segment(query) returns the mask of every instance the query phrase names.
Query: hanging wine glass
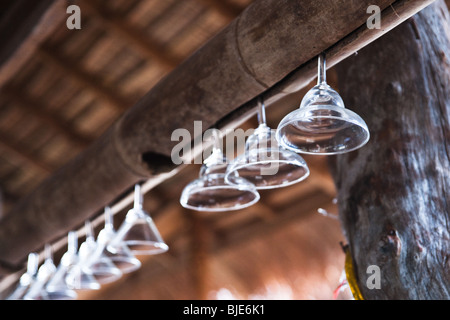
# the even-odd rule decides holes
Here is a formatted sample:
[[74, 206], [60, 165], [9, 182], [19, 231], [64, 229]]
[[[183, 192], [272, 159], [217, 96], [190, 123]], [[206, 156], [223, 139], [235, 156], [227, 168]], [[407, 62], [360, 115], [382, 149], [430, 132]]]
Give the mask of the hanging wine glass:
[[38, 270], [39, 256], [37, 253], [32, 253], [28, 254], [27, 269], [25, 273], [19, 278], [19, 283], [15, 289], [6, 299], [9, 300], [21, 300], [32, 285], [35, 283], [36, 279], [35, 277]]
[[366, 124], [362, 118], [354, 112], [345, 108], [343, 101], [339, 94], [326, 83], [326, 65], [325, 56], [323, 53], [319, 55], [318, 64], [318, 84], [308, 91], [301, 103], [300, 108], [292, 112], [282, 119], [277, 130], [276, 137], [280, 145], [295, 152], [310, 154], [330, 155], [343, 153], [352, 151], [361, 147], [367, 143], [370, 137], [370, 133]]
[[25, 300], [47, 300], [48, 296], [46, 291], [45, 286], [49, 280], [55, 273], [57, 268], [54, 263], [53, 258], [52, 249], [50, 245], [45, 245], [45, 260], [43, 264], [39, 268], [37, 273], [36, 280], [31, 286], [28, 291], [23, 298]]
[[78, 249], [78, 241], [77, 234], [74, 230], [68, 233], [68, 249], [62, 257], [59, 265], [55, 274], [45, 287], [51, 300], [63, 300], [76, 299], [78, 294], [73, 290], [96, 290], [100, 289], [100, 285], [96, 280], [92, 274], [87, 273], [82, 270], [79, 261], [79, 257], [77, 253]]
[[180, 202], [183, 207], [194, 210], [199, 211], [219, 212], [242, 209], [252, 205], [260, 199], [260, 196], [253, 184], [243, 178], [236, 175], [230, 175], [227, 182], [225, 178], [228, 161], [222, 152], [220, 146], [218, 130], [213, 130], [215, 141], [211, 155], [205, 160], [200, 170], [199, 178], [188, 184], [184, 189], [181, 195]]
[[79, 266], [81, 267], [82, 271], [95, 277], [95, 280], [100, 284], [104, 284], [112, 282], [118, 280], [122, 276], [122, 272], [118, 269], [108, 257], [102, 254], [96, 256], [97, 248], [97, 243], [94, 238], [92, 224], [87, 220], [85, 224], [86, 232], [86, 238], [84, 242], [80, 245], [79, 254]]
[[[63, 288], [65, 284], [69, 288], [75, 290], [98, 290], [101, 286], [89, 270], [88, 272], [82, 269], [80, 261], [80, 255], [77, 253], [78, 249], [78, 241], [76, 232], [70, 232], [68, 235], [68, 250], [61, 259], [60, 265], [55, 275], [46, 287], [48, 291], [56, 290], [59, 288]], [[88, 254], [85, 249], [81, 249], [85, 251], [84, 255]]]
[[77, 251], [77, 236], [76, 232], [72, 231], [68, 235], [68, 249], [66, 253], [61, 257], [60, 263], [53, 277], [49, 281], [46, 286], [47, 293], [50, 300], [73, 300], [77, 298], [77, 293], [73, 289], [66, 281], [67, 276], [73, 268], [77, 268], [78, 257], [76, 253]]
[[255, 130], [253, 134], [247, 139], [244, 153], [240, 156], [234, 159], [227, 168], [225, 180], [231, 184], [230, 177], [240, 176], [255, 185], [256, 189], [269, 189], [288, 186], [306, 179], [309, 175], [310, 171], [304, 159], [298, 154], [286, 149], [280, 147], [275, 138], [275, 132], [266, 125], [265, 106], [261, 96], [258, 100], [259, 109], [258, 114], [259, 125]]
[[168, 246], [163, 240], [151, 217], [149, 215], [143, 208], [143, 198], [140, 185], [136, 183], [134, 193], [134, 207], [128, 211], [124, 222], [117, 232], [116, 236], [107, 247], [110, 252], [117, 255], [120, 242], [122, 242], [130, 249], [133, 254], [140, 255], [150, 255], [162, 253], [168, 251]]
[[[99, 256], [103, 255], [109, 258], [122, 273], [129, 273], [136, 270], [141, 267], [141, 262], [134, 256], [129, 248], [123, 241], [119, 241], [112, 243], [113, 239], [115, 239], [117, 235], [113, 225], [113, 215], [110, 207], [106, 207], [104, 212], [105, 220], [105, 226], [99, 233], [97, 240], [97, 249], [93, 256]], [[108, 249], [112, 249], [112, 252]]]

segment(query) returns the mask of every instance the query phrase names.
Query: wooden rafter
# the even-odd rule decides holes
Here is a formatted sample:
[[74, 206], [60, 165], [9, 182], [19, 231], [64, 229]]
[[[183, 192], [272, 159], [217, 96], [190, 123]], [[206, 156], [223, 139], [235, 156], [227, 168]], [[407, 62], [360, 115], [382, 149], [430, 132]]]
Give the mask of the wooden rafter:
[[46, 174], [51, 173], [54, 169], [52, 166], [33, 155], [25, 148], [15, 143], [12, 143], [10, 138], [0, 132], [0, 149], [9, 154], [15, 158], [21, 163], [25, 163], [41, 171]]
[[241, 13], [243, 9], [240, 7], [227, 1], [221, 0], [196, 0], [210, 7], [231, 21], [235, 18]]
[[[66, 18], [66, 2], [54, 0], [33, 1], [21, 0], [16, 0], [13, 7], [14, 11], [9, 14], [9, 20], [1, 22], [6, 24], [5, 31], [14, 30], [8, 40], [3, 40], [0, 52], [0, 86], [3, 86], [33, 55], [36, 49]], [[30, 10], [32, 14], [26, 15]]]
[[59, 117], [55, 116], [55, 114], [47, 111], [37, 100], [28, 96], [16, 88], [8, 87], [1, 91], [1, 95], [6, 97], [6, 98], [24, 111], [40, 120], [44, 124], [65, 137], [70, 141], [80, 147], [85, 148], [91, 141], [91, 139], [77, 132], [65, 121]]
[[60, 70], [61, 72], [77, 82], [83, 87], [93, 92], [98, 97], [110, 105], [111, 107], [120, 112], [125, 111], [131, 104], [127, 99], [117, 94], [117, 92], [104, 85], [101, 80], [97, 76], [84, 71], [78, 63], [68, 58], [63, 56], [55, 50], [54, 50], [44, 45], [39, 48], [37, 53], [44, 62], [54, 66]]
[[98, 7], [95, 1], [88, 0], [90, 1], [81, 1], [81, 8], [83, 12], [85, 10], [101, 20], [107, 30], [119, 36], [124, 41], [128, 42], [135, 48], [147, 59], [156, 61], [166, 69], [171, 70], [181, 62], [179, 58], [175, 57], [160, 45], [159, 45], [155, 39], [151, 39], [141, 31], [137, 30], [131, 26], [123, 19]]

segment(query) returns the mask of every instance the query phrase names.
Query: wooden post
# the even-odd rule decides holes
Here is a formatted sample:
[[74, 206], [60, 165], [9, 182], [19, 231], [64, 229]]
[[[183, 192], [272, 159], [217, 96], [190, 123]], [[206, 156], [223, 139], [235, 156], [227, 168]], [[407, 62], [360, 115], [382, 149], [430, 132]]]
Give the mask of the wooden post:
[[[338, 191], [340, 217], [349, 242], [360, 289], [365, 299], [450, 299], [450, 186], [450, 16], [444, 1], [437, 1], [391, 32], [362, 50], [355, 56], [344, 61], [337, 66], [340, 92], [348, 108], [356, 111], [366, 120], [371, 133], [371, 142], [358, 151], [336, 157], [332, 167]], [[370, 289], [370, 283], [374, 284], [373, 272], [368, 269], [372, 264], [380, 267], [381, 287]]]

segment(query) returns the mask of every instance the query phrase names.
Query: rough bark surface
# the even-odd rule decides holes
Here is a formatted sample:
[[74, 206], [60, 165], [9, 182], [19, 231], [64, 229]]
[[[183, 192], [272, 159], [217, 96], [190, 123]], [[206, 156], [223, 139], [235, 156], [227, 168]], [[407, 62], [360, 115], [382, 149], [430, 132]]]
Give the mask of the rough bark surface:
[[[450, 299], [450, 172], [450, 16], [444, 1], [437, 1], [394, 30], [360, 51], [358, 55], [350, 58], [338, 65], [339, 89], [347, 107], [359, 113], [366, 121], [371, 132], [371, 141], [360, 150], [331, 159], [331, 166], [338, 190], [340, 216], [350, 246], [360, 288], [365, 299]], [[368, 289], [367, 282], [372, 274], [366, 271], [370, 265], [380, 266], [381, 289]]]

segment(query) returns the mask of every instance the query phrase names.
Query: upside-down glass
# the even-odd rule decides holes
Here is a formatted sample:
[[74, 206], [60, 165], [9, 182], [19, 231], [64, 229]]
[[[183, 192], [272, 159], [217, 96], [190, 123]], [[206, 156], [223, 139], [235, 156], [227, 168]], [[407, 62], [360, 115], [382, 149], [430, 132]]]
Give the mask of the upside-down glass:
[[211, 155], [205, 160], [200, 170], [199, 178], [193, 181], [186, 186], [181, 194], [180, 201], [181, 205], [186, 208], [198, 211], [219, 212], [242, 209], [252, 205], [260, 199], [260, 196], [253, 184], [243, 178], [236, 175], [231, 175], [226, 182], [225, 178], [228, 161], [220, 149], [219, 134], [215, 129], [214, 132], [215, 143]]
[[326, 67], [325, 56], [323, 53], [319, 56], [318, 63], [318, 84], [308, 91], [301, 103], [300, 108], [292, 112], [282, 119], [277, 130], [276, 137], [281, 146], [298, 153], [328, 155], [344, 153], [352, 151], [361, 147], [367, 143], [370, 137], [370, 133], [366, 124], [362, 118], [354, 112], [345, 108], [343, 101], [339, 94], [326, 83]]
[[[129, 273], [136, 270], [141, 266], [141, 262], [133, 255], [131, 251], [126, 244], [122, 241], [118, 241], [113, 244], [110, 243], [116, 238], [117, 234], [114, 229], [112, 212], [110, 207], [105, 207], [105, 213], [104, 211], [105, 221], [105, 225], [103, 229], [99, 232], [97, 239], [97, 249], [93, 256], [98, 256], [105, 255], [114, 263], [116, 267], [120, 269], [122, 273]], [[111, 248], [113, 252], [108, 249]]]
[[310, 171], [304, 159], [298, 154], [279, 146], [275, 138], [275, 130], [271, 130], [266, 124], [265, 109], [264, 101], [261, 96], [258, 100], [259, 107], [258, 114], [259, 125], [251, 136], [247, 139], [244, 153], [233, 160], [227, 168], [225, 180], [231, 184], [230, 177], [238, 176], [243, 178], [255, 185], [256, 189], [270, 189], [288, 186], [306, 179], [309, 175]]
[[15, 289], [7, 298], [7, 300], [21, 300], [35, 281], [36, 281], [36, 274], [38, 270], [39, 259], [39, 255], [36, 253], [31, 253], [28, 255], [27, 268], [26, 272], [20, 277], [19, 283]]
[[48, 296], [46, 291], [45, 286], [50, 279], [55, 273], [57, 268], [54, 263], [53, 258], [52, 247], [49, 245], [45, 245], [45, 260], [43, 264], [39, 268], [36, 276], [36, 280], [30, 287], [28, 291], [23, 298], [25, 300], [47, 300]]
[[86, 232], [86, 240], [80, 245], [79, 254], [79, 265], [84, 273], [89, 274], [94, 276], [96, 281], [100, 284], [106, 284], [118, 280], [122, 275], [122, 273], [107, 256], [100, 254], [95, 254], [98, 246], [95, 240], [91, 223], [87, 220], [85, 224]]
[[136, 183], [134, 193], [134, 206], [127, 213], [124, 221], [117, 232], [116, 236], [107, 247], [110, 252], [116, 254], [118, 249], [117, 249], [121, 242], [125, 243], [134, 255], [150, 255], [162, 253], [168, 251], [168, 246], [163, 240], [157, 228], [149, 214], [143, 210], [143, 198], [140, 185]]
[[72, 231], [68, 233], [68, 250], [62, 257], [55, 273], [49, 281], [46, 286], [46, 290], [48, 295], [48, 299], [53, 300], [73, 300], [77, 298], [77, 293], [72, 289], [76, 289], [68, 284], [66, 280], [67, 276], [72, 269], [77, 267], [78, 258], [77, 255], [77, 236], [76, 232]]
[[[52, 290], [52, 287], [58, 287], [66, 284], [68, 288], [76, 290], [97, 290], [101, 287], [98, 281], [96, 280], [91, 271], [84, 271], [80, 262], [80, 255], [77, 253], [78, 249], [78, 240], [75, 232], [70, 232], [68, 236], [68, 250], [62, 257], [59, 268], [63, 269], [58, 271], [54, 278], [48, 285], [48, 290]], [[86, 253], [86, 249], [81, 249], [85, 250]]]

